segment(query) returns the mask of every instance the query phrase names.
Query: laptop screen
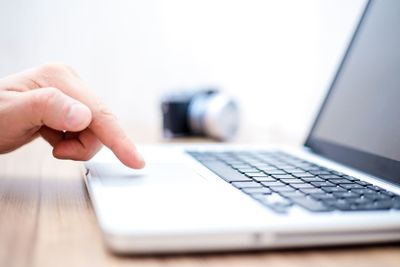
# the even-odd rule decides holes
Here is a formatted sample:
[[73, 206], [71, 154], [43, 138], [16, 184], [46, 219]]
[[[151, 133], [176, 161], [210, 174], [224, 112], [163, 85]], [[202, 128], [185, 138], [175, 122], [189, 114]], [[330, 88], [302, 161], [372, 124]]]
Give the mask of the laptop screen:
[[373, 1], [369, 2], [340, 67], [332, 84], [328, 95], [305, 145], [317, 153], [395, 183], [400, 183], [400, 26], [400, 1], [393, 0]]

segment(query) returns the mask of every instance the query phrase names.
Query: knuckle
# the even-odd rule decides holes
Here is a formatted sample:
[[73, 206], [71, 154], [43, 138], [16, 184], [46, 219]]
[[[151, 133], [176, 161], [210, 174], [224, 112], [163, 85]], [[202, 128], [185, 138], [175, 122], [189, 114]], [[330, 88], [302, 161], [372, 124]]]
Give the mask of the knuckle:
[[116, 117], [108, 107], [102, 104], [101, 104], [99, 108], [99, 114], [104, 117], [109, 118], [115, 119]]
[[89, 160], [97, 153], [100, 148], [100, 147], [97, 143], [93, 143], [87, 147], [85, 152], [83, 153], [82, 154], [82, 160], [85, 161]]
[[104, 126], [104, 128], [107, 124], [107, 121], [113, 121], [117, 119], [115, 115], [108, 107], [103, 104], [100, 104], [94, 117], [92, 121], [93, 124], [96, 124], [96, 126]]
[[91, 151], [87, 151], [85, 152], [80, 156], [80, 160], [85, 161], [87, 161], [91, 159], [92, 158], [92, 154]]

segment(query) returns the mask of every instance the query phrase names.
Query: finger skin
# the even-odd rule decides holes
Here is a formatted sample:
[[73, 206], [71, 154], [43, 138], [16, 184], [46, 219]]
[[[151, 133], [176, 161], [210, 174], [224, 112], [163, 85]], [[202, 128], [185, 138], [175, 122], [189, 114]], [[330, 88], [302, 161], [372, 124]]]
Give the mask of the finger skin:
[[[22, 94], [19, 110], [26, 115], [19, 120], [23, 122], [23, 118], [30, 121], [33, 126], [40, 126], [45, 125], [59, 131], [71, 131], [75, 132], [80, 131], [88, 127], [92, 119], [92, 115], [90, 109], [85, 106], [81, 103], [60, 91], [55, 88], [49, 87], [29, 91]], [[71, 113], [75, 112], [77, 107], [81, 109], [76, 118], [71, 118]]]
[[53, 64], [49, 64], [40, 67], [33, 71], [32, 79], [37, 84], [44, 86], [52, 86], [59, 89], [66, 94], [88, 106], [92, 113], [92, 120], [89, 127], [101, 142], [112, 150], [122, 163], [133, 168], [142, 168], [145, 164], [144, 160], [126, 134], [120, 126], [116, 118], [102, 102], [89, 90], [87, 86], [74, 71], [63, 65]]
[[58, 131], [50, 128], [46, 126], [42, 126], [39, 131], [40, 135], [53, 147], [59, 142], [61, 142], [63, 139], [63, 135], [65, 134], [61, 131]]
[[69, 159], [85, 161], [91, 158], [99, 151], [102, 146], [101, 142], [99, 140], [96, 136], [90, 129], [86, 129], [80, 133], [78, 138], [65, 139], [57, 143], [54, 147], [53, 154], [56, 158], [63, 159]]
[[[31, 118], [32, 135], [41, 127], [46, 126], [60, 132], [64, 130], [79, 132], [76, 138], [68, 140], [59, 140], [60, 134], [52, 133], [47, 128], [41, 131], [42, 136], [51, 144], [54, 146], [54, 153], [57, 157], [83, 160], [93, 156], [93, 152], [98, 150], [98, 142], [102, 143], [111, 149], [121, 162], [130, 167], [135, 168], [142, 168], [145, 163], [143, 159], [119, 124], [116, 118], [102, 102], [90, 91], [88, 87], [76, 73], [70, 67], [60, 64], [46, 64], [36, 68], [17, 74], [9, 76], [4, 79], [0, 80], [0, 88], [6, 88], [6, 90], [15, 94], [26, 94], [26, 98], [32, 99], [30, 106], [31, 110], [26, 111], [22, 117]], [[75, 125], [66, 124], [68, 111], [69, 113], [72, 101], [75, 101], [86, 106], [90, 115], [86, 116], [89, 120], [80, 121]], [[90, 128], [90, 133], [85, 131], [86, 127]], [[82, 139], [87, 141], [82, 143]], [[26, 140], [32, 137], [28, 136]]]
[[41, 135], [50, 145], [54, 147], [53, 154], [56, 158], [63, 159], [84, 160], [88, 160], [94, 156], [101, 148], [102, 144], [90, 129], [85, 129], [84, 131], [77, 133], [66, 133], [52, 129], [48, 127], [44, 126], [39, 131]]

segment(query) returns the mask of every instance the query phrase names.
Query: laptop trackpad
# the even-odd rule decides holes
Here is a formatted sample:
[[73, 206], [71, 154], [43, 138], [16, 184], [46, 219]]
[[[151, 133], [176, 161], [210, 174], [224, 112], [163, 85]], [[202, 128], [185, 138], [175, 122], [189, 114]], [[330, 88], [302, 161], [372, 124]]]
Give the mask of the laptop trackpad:
[[159, 186], [175, 185], [180, 184], [180, 185], [188, 183], [192, 184], [195, 182], [202, 182], [207, 181], [190, 168], [183, 164], [173, 163], [160, 163], [150, 164], [141, 170], [135, 170], [127, 167], [119, 163], [90, 163], [86, 165], [94, 179], [99, 179], [103, 185], [110, 186], [145, 186], [153, 184]]
[[[204, 178], [188, 165], [176, 163], [156, 163], [150, 164], [143, 170], [132, 170], [118, 163], [106, 163], [87, 163], [86, 166], [92, 171], [90, 176], [92, 196], [97, 208], [97, 214], [104, 231], [111, 232], [143, 235], [144, 234], [164, 233], [169, 234], [176, 232], [180, 233], [206, 231], [242, 227], [249, 223], [253, 225], [263, 222], [263, 209], [245, 196], [215, 184]], [[237, 213], [237, 207], [241, 207], [241, 212]]]

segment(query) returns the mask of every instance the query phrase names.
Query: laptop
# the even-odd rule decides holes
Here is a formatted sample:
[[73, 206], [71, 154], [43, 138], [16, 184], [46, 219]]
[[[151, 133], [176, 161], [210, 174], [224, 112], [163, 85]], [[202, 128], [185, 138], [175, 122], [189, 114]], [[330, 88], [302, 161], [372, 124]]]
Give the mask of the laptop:
[[92, 160], [85, 164], [85, 180], [94, 209], [107, 246], [114, 252], [135, 254], [251, 250], [388, 242], [400, 240], [400, 107], [400, 2], [395, 0], [368, 2], [357, 28], [334, 78], [327, 96], [302, 147], [286, 147], [231, 145], [150, 145], [140, 147], [148, 163], [144, 170], [132, 170], [119, 163], [109, 150], [104, 149]]

